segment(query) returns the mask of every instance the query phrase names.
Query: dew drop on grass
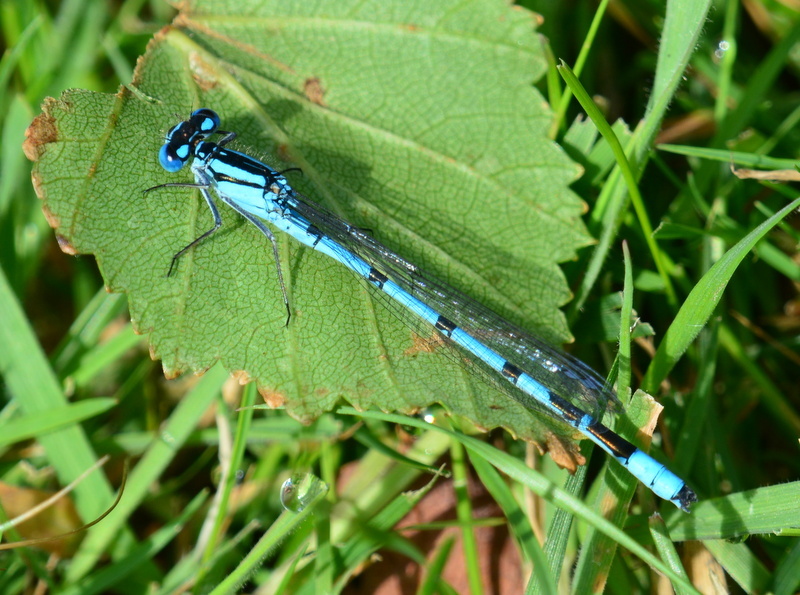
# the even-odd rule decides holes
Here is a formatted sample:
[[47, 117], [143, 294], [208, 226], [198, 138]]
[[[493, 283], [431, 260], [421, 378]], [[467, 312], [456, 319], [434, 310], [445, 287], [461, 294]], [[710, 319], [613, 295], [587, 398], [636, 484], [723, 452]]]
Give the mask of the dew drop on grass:
[[287, 511], [298, 513], [305, 509], [309, 503], [317, 498], [321, 493], [326, 492], [328, 488], [327, 484], [312, 474], [308, 473], [296, 473], [284, 482], [281, 488], [280, 498], [282, 504]]

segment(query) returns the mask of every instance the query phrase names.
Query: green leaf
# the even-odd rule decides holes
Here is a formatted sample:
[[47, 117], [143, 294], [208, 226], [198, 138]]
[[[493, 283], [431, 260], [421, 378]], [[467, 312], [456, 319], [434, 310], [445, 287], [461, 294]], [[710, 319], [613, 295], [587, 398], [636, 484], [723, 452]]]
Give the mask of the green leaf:
[[82, 421], [105, 412], [117, 404], [116, 399], [104, 398], [95, 398], [72, 404], [19, 417], [5, 423], [0, 422], [0, 447], [4, 448], [11, 444], [39, 435], [57, 431], [69, 427]]
[[743, 238], [723, 255], [709, 270], [692, 289], [665, 335], [642, 381], [642, 386], [652, 391], [661, 383], [706, 324], [720, 300], [729, 281], [743, 259], [767, 233], [785, 217], [800, 206], [800, 199], [797, 199], [766, 220]]
[[[533, 14], [502, 1], [440, 2], [235, 4], [195, 1], [155, 38], [138, 64], [132, 86], [110, 96], [75, 90], [47, 103], [29, 132], [28, 153], [39, 158], [33, 176], [49, 219], [67, 251], [95, 254], [109, 290], [127, 293], [135, 330], [147, 334], [168, 375], [207, 369], [219, 359], [229, 371], [256, 381], [268, 404], [283, 405], [297, 419], [312, 420], [344, 398], [356, 407], [412, 412], [435, 401], [487, 428], [502, 426], [529, 440], [555, 439], [524, 408], [464, 370], [457, 357], [429, 347], [340, 265], [284, 236], [277, 239], [293, 315], [288, 327], [268, 240], [223, 204], [223, 229], [185, 254], [172, 277], [166, 277], [172, 255], [212, 225], [211, 215], [198, 193], [186, 188], [164, 188], [143, 195], [143, 190], [164, 183], [194, 182], [188, 169], [170, 174], [160, 168], [157, 156], [165, 131], [201, 105], [220, 112], [223, 129], [239, 133], [238, 149], [276, 155], [276, 168], [302, 167], [302, 174], [288, 173], [291, 184], [404, 256], [553, 343], [570, 338], [560, 307], [571, 296], [558, 265], [591, 241], [580, 219], [584, 204], [566, 187], [580, 171], [545, 135], [552, 115], [531, 83], [545, 70]], [[565, 426], [557, 435], [573, 435]]]

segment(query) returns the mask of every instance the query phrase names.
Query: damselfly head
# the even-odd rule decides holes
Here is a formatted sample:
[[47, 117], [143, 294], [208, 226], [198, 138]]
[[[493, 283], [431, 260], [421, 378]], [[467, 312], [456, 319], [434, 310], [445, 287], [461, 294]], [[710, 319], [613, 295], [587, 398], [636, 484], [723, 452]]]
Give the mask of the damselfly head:
[[195, 145], [217, 130], [220, 123], [220, 119], [217, 113], [207, 108], [201, 108], [192, 112], [188, 120], [182, 122], [170, 129], [165, 138], [165, 142], [159, 153], [159, 161], [163, 168], [170, 172], [176, 172], [182, 168], [191, 156]]

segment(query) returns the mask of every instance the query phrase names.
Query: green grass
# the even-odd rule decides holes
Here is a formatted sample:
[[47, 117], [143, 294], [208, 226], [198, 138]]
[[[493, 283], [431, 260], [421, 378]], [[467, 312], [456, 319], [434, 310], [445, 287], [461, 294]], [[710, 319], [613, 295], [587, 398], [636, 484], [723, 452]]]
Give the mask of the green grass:
[[[632, 437], [659, 413], [651, 395], [663, 405], [652, 451], [694, 487], [701, 499], [688, 516], [659, 500], [600, 453], [572, 476], [502, 429], [482, 434], [468, 420], [431, 405], [419, 417], [359, 409], [341, 401], [310, 424], [301, 424], [283, 409], [266, 409], [252, 383], [244, 387], [221, 366], [167, 380], [159, 362], [151, 360], [147, 337], [135, 334], [124, 295], [107, 293], [93, 257], [63, 255], [30, 182], [31, 164], [21, 152], [25, 131], [45, 98], [75, 87], [111, 94], [132, 81], [137, 59], [174, 13], [164, 2], [80, 0], [51, 3], [9, 0], [0, 5], [4, 53], [0, 61], [0, 366], [2, 393], [0, 416], [0, 525], [5, 542], [72, 530], [99, 517], [112, 504], [129, 463], [123, 498], [110, 514], [75, 538], [0, 551], [0, 593], [22, 593], [35, 584], [68, 593], [221, 592], [318, 593], [400, 591], [400, 577], [425, 593], [552, 592], [570, 590], [652, 591], [663, 576], [683, 593], [724, 577], [730, 589], [791, 594], [800, 588], [798, 404], [800, 240], [791, 185], [736, 178], [729, 168], [793, 169], [799, 144], [795, 45], [800, 38], [800, 17], [778, 3], [763, 3], [757, 24], [738, 2], [718, 3], [706, 17], [701, 2], [671, 2], [666, 14], [659, 2], [600, 3], [529, 3], [544, 15], [548, 62], [538, 85], [555, 113], [544, 128], [586, 172], [570, 186], [589, 207], [582, 220], [596, 241], [560, 265], [574, 297], [563, 309], [576, 343], [569, 350], [604, 372], [613, 370], [624, 402], [630, 389], [639, 389], [616, 428]], [[262, 119], [259, 105], [252, 105], [253, 120], [265, 124], [245, 139], [260, 149], [263, 136], [274, 139], [276, 152], [305, 149], [304, 184], [313, 189], [340, 154], [322, 151], [331, 119], [312, 118], [295, 131]], [[524, 293], [499, 300], [490, 281], [466, 288], [525, 325], [540, 322], [555, 340], [569, 335], [553, 311], [557, 292], [543, 306]], [[125, 97], [133, 104], [156, 94], [155, 109], [163, 111], [133, 141], [149, 152], [172, 121], [183, 78], [162, 73], [159, 84]], [[441, 274], [479, 270], [488, 279], [506, 263], [443, 260], [445, 240], [416, 231], [426, 262]], [[296, 63], [282, 64], [280, 89], [296, 83], [303, 63], [332, 64], [346, 48], [314, 38]], [[38, 489], [49, 494], [69, 484], [107, 453], [112, 462], [79, 482], [59, 504], [20, 527], [9, 522], [36, 506]], [[403, 152], [372, 154], [373, 144], [353, 143], [352, 150], [373, 181], [405, 164]], [[386, 100], [365, 76], [364, 87], [331, 87], [310, 114], [343, 115], [331, 107], [346, 92], [368, 104]], [[379, 225], [365, 202], [354, 209], [358, 222], [405, 255], [405, 226]], [[209, 362], [173, 335], [168, 369], [205, 368]], [[269, 325], [283, 316], [265, 270], [263, 311], [242, 312]], [[446, 176], [419, 150], [416, 162], [431, 188], [463, 183], [463, 178]], [[220, 105], [241, 105], [247, 97], [246, 77], [230, 75], [231, 85], [216, 88]], [[137, 156], [142, 171], [129, 176], [132, 189], [154, 185], [166, 174]], [[156, 211], [156, 201], [137, 192], [110, 190], [106, 199]], [[425, 32], [430, 9], [404, 15], [404, 34]], [[499, 149], [489, 137], [466, 152], [489, 162]], [[441, 97], [397, 97], [409, 109], [447, 104]], [[169, 230], [152, 236], [166, 256], [176, 240]], [[159, 297], [164, 281], [144, 278], [137, 287]], [[122, 274], [100, 250], [112, 286], [119, 286]], [[249, 231], [233, 224], [221, 242], [237, 242]], [[471, 233], [476, 255], [490, 253], [488, 239]], [[199, 36], [160, 33], [193, 49]], [[84, 236], [63, 234], [60, 247], [82, 246]], [[140, 315], [142, 293], [131, 292], [131, 314]], [[514, 69], [502, 62], [485, 68], [500, 77]], [[498, 215], [489, 206], [474, 206], [476, 218]], [[80, 175], [48, 183], [90, 184]], [[540, 147], [540, 140], [519, 139], [514, 147]], [[114, 165], [122, 169], [132, 157], [122, 153]], [[155, 331], [173, 322], [159, 313]], [[283, 486], [291, 476], [298, 491], [288, 494]], [[245, 372], [263, 379], [257, 364]], [[563, 244], [582, 245], [578, 233]], [[343, 195], [334, 187], [322, 201]], [[417, 196], [409, 190], [411, 216]]]

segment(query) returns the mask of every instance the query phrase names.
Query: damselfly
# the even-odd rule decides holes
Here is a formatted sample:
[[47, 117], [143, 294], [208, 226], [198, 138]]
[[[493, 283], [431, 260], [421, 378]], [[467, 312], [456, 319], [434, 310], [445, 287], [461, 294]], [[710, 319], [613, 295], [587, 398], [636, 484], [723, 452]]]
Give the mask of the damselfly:
[[[167, 183], [149, 189], [168, 187], [198, 188], [213, 215], [214, 225], [173, 256], [168, 275], [185, 252], [215, 232], [221, 226], [221, 217], [211, 192], [257, 227], [272, 243], [280, 286], [289, 316], [291, 311], [281, 270], [276, 239], [266, 222], [287, 233], [303, 244], [336, 260], [403, 307], [408, 313], [424, 323], [445, 342], [493, 376], [508, 395], [529, 409], [539, 411], [576, 429], [612, 456], [658, 495], [686, 511], [698, 498], [685, 482], [647, 454], [603, 425], [589, 410], [600, 410], [617, 400], [596, 373], [580, 361], [546, 344], [455, 289], [428, 276], [416, 266], [390, 251], [365, 232], [304, 197], [292, 188], [282, 173], [245, 154], [224, 147], [236, 137], [235, 133], [219, 130], [220, 118], [214, 111], [202, 107], [169, 131], [159, 154], [160, 163], [168, 172], [177, 172], [191, 159], [191, 170], [196, 180], [192, 183]], [[213, 134], [222, 135], [218, 143], [207, 140]]]

